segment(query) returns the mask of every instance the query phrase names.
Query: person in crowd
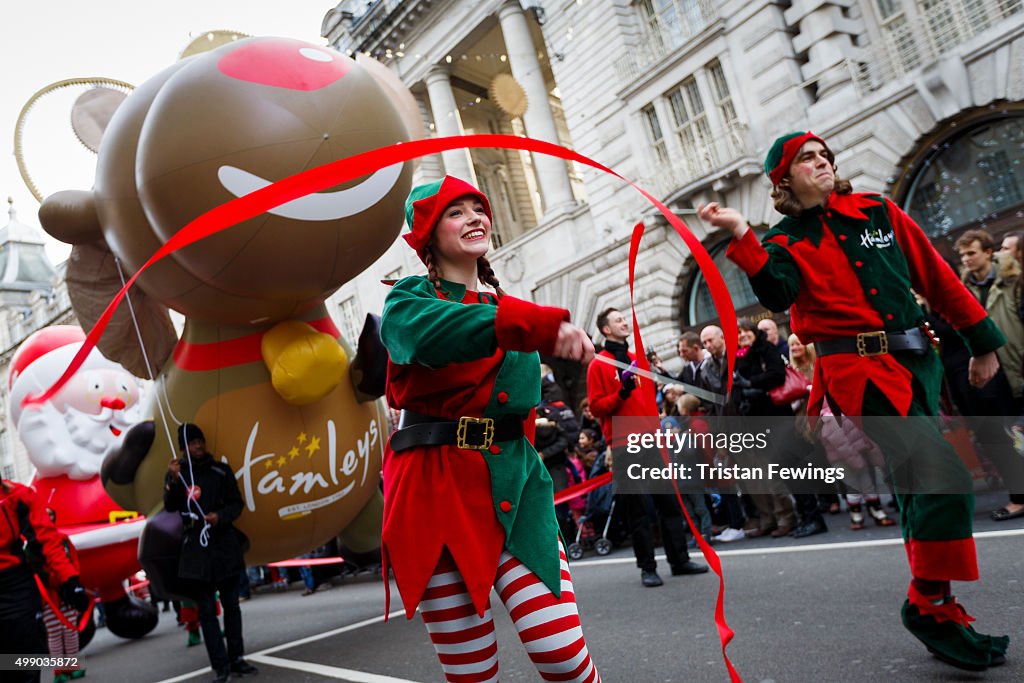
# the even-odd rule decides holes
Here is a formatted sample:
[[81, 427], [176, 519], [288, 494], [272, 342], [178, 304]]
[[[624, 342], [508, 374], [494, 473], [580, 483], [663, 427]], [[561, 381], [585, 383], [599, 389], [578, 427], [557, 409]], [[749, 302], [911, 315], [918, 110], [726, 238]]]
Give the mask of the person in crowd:
[[[715, 542], [712, 533], [712, 518], [703, 487], [680, 487], [681, 495], [688, 512], [697, 525], [702, 536], [710, 543]], [[706, 434], [710, 432], [710, 428], [702, 413], [700, 400], [695, 395], [683, 393], [677, 400], [679, 432], [689, 431], [695, 434]], [[714, 454], [714, 448], [708, 445], [704, 450], [692, 449], [682, 455], [686, 465], [692, 467], [697, 463], [711, 464]], [[688, 547], [696, 547], [695, 538]]]
[[[541, 380], [541, 400], [536, 409], [536, 414], [534, 447], [541, 456], [551, 478], [554, 492], [558, 493], [573, 483], [568, 457], [578, 439], [579, 425], [573, 412], [564, 401], [564, 393], [560, 386], [555, 382], [554, 375], [550, 367], [542, 363], [540, 367]], [[576, 527], [572, 522], [569, 501], [556, 505], [556, 515], [563, 535], [572, 535]]]
[[[587, 382], [591, 412], [602, 421], [602, 428], [612, 452], [612, 468], [616, 458], [622, 457], [626, 434], [613, 434], [613, 417], [658, 418], [653, 389], [643, 378], [605, 363], [595, 362], [588, 367]], [[621, 511], [630, 529], [637, 566], [641, 571], [641, 584], [646, 587], [659, 587], [664, 583], [658, 574], [651, 518], [642, 494], [619, 494], [617, 512]], [[663, 543], [672, 575], [704, 574], [709, 568], [689, 560], [682, 511], [676, 495], [656, 494], [651, 497], [655, 515], [660, 525]], [[596, 325], [606, 341], [601, 354], [627, 366], [636, 365], [636, 356], [627, 348], [632, 325], [618, 309], [608, 308], [598, 313]]]
[[[816, 434], [812, 430], [810, 422], [807, 418], [807, 412], [808, 400], [813, 380], [816, 356], [813, 344], [804, 345], [794, 333], [788, 337], [789, 353], [789, 365], [797, 370], [806, 378], [808, 385], [808, 395], [795, 401], [791, 406], [796, 416], [797, 434], [805, 442], [817, 453], [821, 445]], [[844, 491], [842, 482], [836, 482], [835, 486], [838, 491], [821, 492], [817, 494], [819, 510], [834, 515], [839, 513], [841, 509], [839, 494]], [[813, 457], [812, 460], [821, 460]]]
[[759, 301], [772, 311], [790, 310], [795, 333], [804, 341], [815, 343], [818, 357], [809, 410], [816, 415], [825, 399], [847, 416], [864, 416], [865, 433], [880, 446], [896, 482], [901, 520], [912, 579], [901, 613], [904, 626], [942, 661], [964, 669], [979, 670], [1004, 663], [1009, 638], [981, 634], [972, 627], [965, 611], [952, 599], [950, 581], [978, 579], [977, 559], [972, 537], [973, 499], [970, 475], [933, 420], [898, 421], [868, 420], [871, 416], [936, 416], [942, 375], [941, 365], [922, 326], [924, 316], [911, 291], [911, 286], [950, 320], [971, 350], [969, 375], [973, 386], [984, 386], [999, 369], [995, 351], [1005, 343], [1004, 336], [935, 250], [921, 228], [893, 203], [877, 195], [853, 193], [850, 182], [836, 177], [835, 156], [822, 138], [808, 131], [781, 136], [770, 148], [764, 167], [773, 185], [775, 208], [786, 217], [759, 240], [740, 212], [713, 202], [697, 209], [702, 220], [733, 233], [727, 255], [744, 270]]
[[[88, 608], [88, 597], [79, 579], [79, 571], [66, 552], [60, 535], [46, 511], [45, 505], [32, 488], [4, 479], [0, 483], [0, 537], [0, 640], [5, 652], [29, 656], [47, 654], [47, 633], [43, 619], [41, 598], [33, 577], [36, 567], [45, 572], [56, 586], [60, 602], [78, 614]], [[3, 680], [15, 683], [40, 683], [40, 669], [3, 672]]]
[[1007, 253], [1009, 257], [1015, 261], [1020, 261], [1022, 256], [1021, 241], [1022, 232], [1018, 231], [1013, 231], [1005, 234], [1001, 243], [999, 251]]
[[492, 215], [487, 197], [467, 182], [448, 176], [413, 189], [405, 205], [411, 231], [403, 236], [426, 267], [428, 274], [400, 279], [386, 296], [380, 333], [389, 353], [386, 393], [390, 407], [403, 410], [398, 431], [393, 432], [384, 454], [383, 477], [385, 503], [382, 536], [382, 572], [387, 590], [389, 568], [393, 573], [409, 620], [419, 610], [448, 681], [488, 681], [499, 679], [497, 650], [489, 597], [492, 587], [512, 613], [513, 625], [543, 680], [600, 682], [583, 635], [555, 514], [551, 477], [527, 436], [529, 415], [541, 399], [539, 352], [584, 364], [593, 358], [593, 347], [585, 331], [570, 323], [568, 310], [537, 305], [505, 294], [485, 255], [491, 243]]
[[594, 463], [599, 457], [603, 458], [604, 445], [599, 436], [593, 429], [583, 427], [580, 431], [575, 452], [577, 458], [579, 459], [585, 473], [589, 473], [593, 467]]
[[678, 411], [677, 402], [684, 392], [684, 388], [680, 385], [676, 384], [665, 384], [662, 391], [663, 399], [663, 406], [660, 413], [664, 416], [678, 416]]
[[[184, 527], [178, 576], [185, 582], [187, 594], [197, 603], [202, 636], [217, 683], [225, 683], [234, 675], [256, 674], [258, 669], [244, 659], [243, 623], [238, 598], [239, 574], [245, 570], [244, 555], [245, 539], [232, 523], [241, 515], [243, 504], [234, 473], [228, 465], [218, 461], [207, 451], [205, 437], [200, 427], [192, 423], [182, 423], [177, 430], [178, 445], [184, 457], [170, 461], [165, 479], [164, 506], [167, 511], [180, 513]], [[217, 616], [218, 595], [224, 614], [224, 632], [223, 636]]]
[[848, 491], [846, 499], [852, 530], [861, 530], [865, 528], [865, 508], [878, 526], [891, 526], [895, 524], [884, 509], [877, 491], [880, 478], [873, 473], [884, 466], [884, 459], [879, 449], [851, 419], [836, 419], [827, 402], [822, 405], [819, 417], [820, 429], [820, 438], [826, 452], [829, 464], [844, 468], [844, 481]]
[[[697, 376], [697, 386], [708, 391], [724, 396], [728, 385], [728, 364], [726, 356], [726, 346], [723, 332], [721, 328], [715, 325], [710, 325], [703, 328], [700, 334], [700, 340], [707, 354], [699, 369]], [[721, 406], [712, 404], [709, 408], [709, 414], [716, 415], [721, 413]]]
[[588, 397], [585, 397], [580, 400], [578, 413], [579, 417], [579, 424], [581, 429], [591, 429], [595, 434], [598, 441], [603, 444], [605, 440], [601, 428], [600, 420], [597, 419], [590, 410]]
[[955, 244], [963, 266], [962, 279], [967, 288], [985, 309], [992, 320], [1007, 339], [1007, 343], [996, 351], [1000, 366], [992, 380], [977, 388], [971, 387], [962, 362], [948, 380], [957, 385], [952, 395], [961, 399], [956, 405], [968, 419], [981, 453], [994, 464], [1009, 492], [1009, 502], [990, 514], [995, 521], [1004, 521], [1024, 516], [1024, 461], [1016, 451], [1007, 429], [1024, 410], [1024, 328], [1020, 315], [1022, 270], [1012, 251], [1017, 248], [1012, 237], [1007, 237], [1011, 248], [994, 253], [994, 240], [986, 230], [972, 229], [963, 233]]
[[[742, 319], [737, 322], [739, 332], [736, 365], [730, 404], [727, 408], [727, 414], [748, 418], [765, 417], [791, 417], [793, 413], [789, 405], [774, 405], [767, 392], [785, 382], [785, 365], [776, 346], [768, 341], [766, 333], [748, 319]], [[770, 534], [776, 538], [787, 536], [796, 528], [796, 515], [786, 487], [780, 480], [774, 478], [751, 483], [745, 493], [755, 505], [759, 521], [744, 532], [747, 537], [757, 537]], [[763, 454], [759, 451], [733, 455], [741, 465], [760, 466], [765, 472], [774, 454]], [[805, 530], [820, 534], [819, 527], [809, 528]], [[750, 426], [749, 431], [762, 431], [761, 427]]]
[[786, 339], [781, 335], [776, 322], [771, 318], [767, 318], [760, 320], [757, 324], [757, 328], [765, 333], [768, 343], [774, 346], [779, 355], [784, 358], [788, 358], [790, 349]]
[[678, 342], [678, 353], [683, 361], [683, 366], [677, 378], [683, 385], [698, 386], [699, 376], [699, 370], [705, 358], [705, 352], [699, 335], [691, 330], [682, 334]]
[[[57, 615], [48, 602], [43, 602], [43, 619], [47, 634], [49, 654], [53, 657], [66, 658], [79, 655], [79, 631], [68, 624], [77, 626], [81, 617], [80, 613], [72, 606], [65, 604], [59, 606], [63, 620]], [[82, 667], [75, 669], [54, 667], [54, 683], [65, 683], [70, 680], [86, 676], [86, 670]], [[58, 529], [57, 531], [66, 556], [73, 566], [79, 567], [78, 552], [68, 536]], [[59, 589], [58, 577], [47, 574], [48, 579], [47, 583], [52, 593], [56, 594]], [[46, 508], [47, 514], [56, 529], [56, 513], [52, 508]]]
[[[698, 369], [695, 383], [697, 387], [717, 394], [724, 399], [728, 382], [728, 364], [724, 334], [720, 326], [710, 325], [703, 328], [699, 336], [705, 355]], [[730, 481], [718, 482], [717, 488], [720, 499], [718, 510], [720, 525], [716, 526], [714, 540], [721, 542], [735, 542], [745, 538], [744, 526], [746, 521], [735, 483]], [[724, 405], [705, 401], [702, 405], [709, 416], [716, 417], [723, 413]]]

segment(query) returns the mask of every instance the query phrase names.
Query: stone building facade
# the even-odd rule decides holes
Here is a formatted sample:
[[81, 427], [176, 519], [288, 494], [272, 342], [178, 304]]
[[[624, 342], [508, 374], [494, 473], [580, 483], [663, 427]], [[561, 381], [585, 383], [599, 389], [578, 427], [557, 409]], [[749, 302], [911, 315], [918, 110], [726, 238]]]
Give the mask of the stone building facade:
[[29, 482], [35, 470], [10, 418], [7, 402], [8, 368], [13, 355], [23, 340], [38, 329], [52, 325], [77, 323], [72, 312], [61, 268], [55, 268], [46, 256], [44, 242], [40, 231], [18, 220], [14, 207], [10, 204], [8, 224], [0, 230], [0, 373], [4, 386], [0, 392], [0, 477], [25, 483]]
[[[391, 67], [414, 92], [429, 136], [487, 132], [520, 134], [564, 144], [642, 184], [682, 217], [714, 256], [741, 311], [763, 316], [742, 276], [725, 259], [721, 235], [707, 233], [691, 214], [696, 205], [713, 199], [741, 209], [755, 227], [768, 227], [777, 220], [761, 161], [775, 136], [793, 130], [814, 130], [837, 149], [839, 173], [862, 191], [883, 191], [911, 212], [948, 256], [952, 240], [966, 228], [984, 226], [997, 233], [1020, 226], [1024, 217], [1024, 10], [1021, 0], [798, 0], [792, 1], [624, 0], [344, 0], [325, 15], [321, 33], [341, 52], [371, 55]], [[637, 265], [635, 303], [647, 342], [671, 359], [679, 332], [717, 319], [704, 283], [681, 239], [637, 192], [614, 177], [553, 158], [499, 150], [471, 150], [423, 160], [415, 180], [432, 180], [446, 171], [477, 183], [493, 199], [496, 225], [493, 264], [507, 291], [571, 309], [576, 320], [596, 334], [594, 315], [609, 304], [628, 308], [627, 256], [632, 225], [643, 219], [647, 227]], [[333, 299], [342, 319], [356, 326], [366, 311], [380, 311], [386, 290], [377, 281], [421, 270], [414, 256], [399, 242], [359, 281], [346, 285]], [[528, 103], [524, 113], [507, 103], [497, 81], [512, 75]]]

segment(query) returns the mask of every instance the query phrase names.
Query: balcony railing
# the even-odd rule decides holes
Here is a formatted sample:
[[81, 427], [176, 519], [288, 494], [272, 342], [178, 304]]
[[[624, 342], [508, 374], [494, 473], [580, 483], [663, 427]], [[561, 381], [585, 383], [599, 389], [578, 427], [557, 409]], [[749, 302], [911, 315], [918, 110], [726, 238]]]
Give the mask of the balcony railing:
[[745, 127], [736, 120], [722, 128], [712, 130], [710, 138], [687, 144], [680, 143], [675, 146], [682, 149], [676, 156], [671, 156], [667, 163], [659, 163], [652, 173], [641, 179], [640, 185], [662, 198], [667, 197], [677, 190], [728, 166], [746, 154], [749, 150], [745, 133]]
[[619, 62], [616, 67], [620, 81], [625, 84], [632, 83], [650, 67], [668, 55], [679, 50], [692, 38], [718, 19], [719, 15], [718, 4], [707, 0], [679, 0], [677, 6], [683, 14], [673, 13], [667, 21], [663, 19], [647, 25], [642, 37], [642, 42], [630, 51], [626, 58]]
[[859, 93], [863, 95], [878, 89], [920, 67], [934, 62], [941, 56], [993, 26], [1004, 25], [1006, 20], [1024, 12], [1024, 0], [923, 0], [917, 4], [920, 14], [915, 17], [897, 16], [882, 26], [882, 43], [866, 46], [860, 57], [847, 62]]

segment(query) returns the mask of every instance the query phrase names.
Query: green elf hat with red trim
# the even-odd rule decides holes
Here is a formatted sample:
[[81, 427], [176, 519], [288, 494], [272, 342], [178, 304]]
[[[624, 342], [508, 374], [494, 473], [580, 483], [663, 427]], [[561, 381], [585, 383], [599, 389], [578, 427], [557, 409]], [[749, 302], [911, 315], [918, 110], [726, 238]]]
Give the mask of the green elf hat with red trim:
[[406, 201], [406, 219], [412, 231], [403, 235], [406, 242], [415, 250], [421, 261], [425, 260], [425, 248], [444, 210], [454, 201], [465, 196], [474, 196], [480, 200], [488, 219], [492, 219], [491, 209], [487, 197], [472, 185], [458, 178], [446, 175], [443, 179], [427, 184], [418, 186], [413, 189]]
[[803, 145], [810, 140], [816, 140], [828, 149], [827, 145], [823, 139], [809, 131], [790, 133], [777, 138], [769, 150], [764, 163], [765, 172], [774, 186], [778, 186], [787, 173], [792, 162]]

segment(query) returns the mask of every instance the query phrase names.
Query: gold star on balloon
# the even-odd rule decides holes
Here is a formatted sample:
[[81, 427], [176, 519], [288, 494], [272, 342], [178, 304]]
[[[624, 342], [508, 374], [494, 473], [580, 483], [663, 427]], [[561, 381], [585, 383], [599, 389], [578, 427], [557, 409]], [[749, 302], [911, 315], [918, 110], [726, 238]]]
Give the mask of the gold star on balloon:
[[280, 456], [277, 461], [278, 466], [281, 467], [285, 465], [287, 461], [285, 457], [284, 456]]
[[297, 440], [299, 444], [302, 444], [306, 442], [307, 438], [306, 432], [302, 432], [297, 436]]
[[265, 469], [270, 470], [273, 465], [273, 459], [271, 458], [272, 459], [267, 459], [265, 462]]
[[320, 438], [315, 436], [310, 440], [310, 443], [305, 447], [308, 452], [308, 456], [312, 456], [314, 452], [320, 449]]
[[298, 456], [300, 452], [298, 448], [299, 447], [293, 446], [288, 452], [290, 459], [294, 459]]

